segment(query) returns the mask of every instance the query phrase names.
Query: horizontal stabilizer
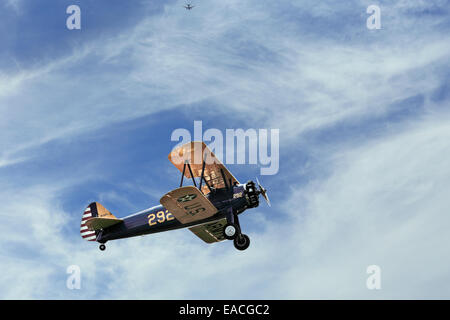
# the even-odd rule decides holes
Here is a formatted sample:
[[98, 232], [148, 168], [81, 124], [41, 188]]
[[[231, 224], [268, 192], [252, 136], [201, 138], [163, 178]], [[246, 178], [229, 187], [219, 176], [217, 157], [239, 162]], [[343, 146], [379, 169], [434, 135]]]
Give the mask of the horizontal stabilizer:
[[88, 219], [85, 223], [89, 230], [96, 231], [96, 230], [105, 229], [111, 226], [119, 223], [124, 221], [121, 219], [114, 218], [110, 218], [104, 217], [106, 218], [93, 217], [95, 218]]

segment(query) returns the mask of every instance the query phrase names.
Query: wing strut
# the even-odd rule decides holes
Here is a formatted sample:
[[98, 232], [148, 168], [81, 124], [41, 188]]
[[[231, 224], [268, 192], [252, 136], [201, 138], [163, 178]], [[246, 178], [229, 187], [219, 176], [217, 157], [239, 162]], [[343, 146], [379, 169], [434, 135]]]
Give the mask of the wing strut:
[[[204, 172], [206, 163], [205, 159], [206, 153], [205, 156], [203, 158], [202, 170], [200, 180], [199, 188], [201, 191], [202, 184], [204, 177]], [[205, 181], [206, 183], [206, 180]]]
[[206, 153], [205, 153], [202, 166], [202, 173], [201, 173], [199, 189], [201, 190], [202, 184], [203, 180], [211, 193], [212, 191], [212, 190], [205, 178], [204, 173], [206, 162]]
[[229, 186], [223, 170], [221, 167], [220, 171], [221, 171], [222, 178], [224, 182], [226, 189], [229, 190], [231, 186], [231, 185]]
[[184, 163], [183, 170], [181, 178], [180, 187], [182, 187], [183, 183], [184, 176], [186, 167], [186, 163]]
[[[197, 187], [195, 178], [194, 177], [190, 164], [187, 161], [184, 163], [183, 170], [181, 178], [180, 187], [184, 186], [183, 185], [183, 181], [185, 173], [186, 166], [187, 166], [193, 181], [195, 187]], [[201, 185], [200, 186], [201, 188]]]
[[197, 185], [193, 174], [192, 171], [190, 164], [187, 162], [186, 161], [185, 165], [187, 164], [190, 174], [192, 178], [192, 180], [194, 184], [195, 187], [197, 187]]

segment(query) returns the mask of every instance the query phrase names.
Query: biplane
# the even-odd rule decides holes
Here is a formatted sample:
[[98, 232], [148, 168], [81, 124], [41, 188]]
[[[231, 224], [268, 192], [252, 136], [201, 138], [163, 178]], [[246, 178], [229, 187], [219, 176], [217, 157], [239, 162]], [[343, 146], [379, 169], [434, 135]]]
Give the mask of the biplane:
[[[181, 173], [180, 186], [161, 197], [159, 205], [141, 211], [119, 219], [98, 202], [90, 203], [85, 210], [82, 217], [80, 229], [81, 237], [86, 240], [98, 242], [100, 250], [105, 250], [107, 241], [155, 233], [183, 228], [187, 228], [206, 243], [213, 243], [225, 240], [233, 240], [235, 248], [239, 250], [246, 250], [250, 244], [250, 238], [241, 232], [238, 215], [250, 208], [258, 207], [260, 194], [270, 204], [266, 189], [262, 187], [257, 178], [257, 186], [254, 181], [249, 181], [245, 184], [241, 184], [210, 150], [204, 142], [190, 142], [176, 148], [169, 154], [168, 158]], [[184, 178], [192, 180], [193, 185], [183, 186]]]

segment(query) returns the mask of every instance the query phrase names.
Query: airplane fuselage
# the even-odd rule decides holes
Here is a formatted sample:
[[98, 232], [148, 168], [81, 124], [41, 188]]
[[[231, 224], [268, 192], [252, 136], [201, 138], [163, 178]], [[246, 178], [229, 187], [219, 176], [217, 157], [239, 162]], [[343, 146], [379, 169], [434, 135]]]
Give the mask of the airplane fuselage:
[[216, 214], [209, 218], [186, 224], [179, 222], [164, 206], [160, 205], [155, 206], [133, 214], [123, 218], [123, 223], [117, 224], [110, 227], [106, 230], [101, 231], [100, 237], [96, 240], [103, 244], [110, 240], [125, 238], [189, 227], [219, 220], [226, 217], [227, 212], [231, 207], [238, 215], [248, 208], [248, 202], [245, 195], [245, 185], [240, 184], [232, 187], [232, 193], [224, 188], [215, 190], [206, 195], [208, 199], [218, 210]]

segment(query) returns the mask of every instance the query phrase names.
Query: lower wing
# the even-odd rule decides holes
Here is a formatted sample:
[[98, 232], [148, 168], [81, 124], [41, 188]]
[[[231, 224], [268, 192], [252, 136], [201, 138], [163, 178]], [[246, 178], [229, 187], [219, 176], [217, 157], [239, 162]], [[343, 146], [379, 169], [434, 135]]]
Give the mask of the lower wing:
[[201, 239], [207, 243], [212, 243], [219, 242], [225, 240], [223, 233], [223, 229], [227, 222], [226, 218], [223, 219], [189, 228], [190, 232], [191, 231]]

